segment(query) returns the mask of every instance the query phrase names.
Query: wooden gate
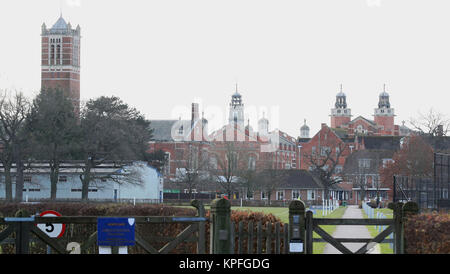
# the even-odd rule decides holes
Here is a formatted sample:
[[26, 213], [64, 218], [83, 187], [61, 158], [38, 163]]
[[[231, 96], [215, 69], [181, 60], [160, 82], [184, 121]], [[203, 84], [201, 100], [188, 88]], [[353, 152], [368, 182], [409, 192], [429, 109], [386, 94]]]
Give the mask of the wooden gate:
[[[392, 233], [394, 233], [394, 254], [404, 254], [404, 230], [403, 225], [405, 220], [409, 214], [416, 214], [418, 211], [417, 203], [409, 202], [405, 204], [399, 203], [394, 204], [394, 219], [343, 219], [321, 218], [314, 218], [311, 211], [306, 212], [305, 217], [305, 253], [309, 254], [313, 254], [313, 242], [321, 242], [322, 240], [313, 238], [313, 232], [316, 232], [325, 241], [329, 243], [344, 254], [354, 254], [347, 247], [342, 244], [351, 242], [356, 243], [365, 243], [362, 247], [355, 252], [355, 254], [364, 254], [366, 253], [377, 244], [382, 242]], [[334, 238], [319, 226], [322, 225], [361, 225], [365, 226], [369, 225], [388, 226], [374, 238]]]
[[[0, 244], [14, 234], [15, 236], [14, 241], [16, 254], [28, 254], [32, 235], [53, 249], [57, 254], [67, 254], [73, 250], [67, 250], [67, 247], [62, 245], [60, 241], [49, 237], [35, 225], [38, 224], [48, 223], [57, 224], [67, 224], [65, 225], [79, 224], [83, 225], [90, 224], [97, 224], [98, 217], [41, 217], [31, 216], [33, 217], [0, 218], [0, 225], [5, 225], [6, 227], [0, 234]], [[135, 240], [137, 245], [144, 249], [147, 253], [154, 254], [167, 254], [184, 241], [193, 236], [197, 243], [197, 254], [205, 254], [206, 243], [205, 239], [205, 225], [208, 220], [205, 216], [205, 211], [202, 203], [195, 200], [190, 204], [198, 209], [197, 217], [182, 217], [142, 216], [129, 217], [135, 219], [136, 224], [161, 224], [184, 223], [189, 225], [173, 239], [172, 239], [160, 249], [154, 248], [137, 230], [135, 233]], [[80, 253], [86, 253], [87, 249], [95, 245], [97, 241], [97, 231], [94, 231], [84, 242], [80, 244]], [[113, 253], [117, 252], [117, 248], [113, 248]]]

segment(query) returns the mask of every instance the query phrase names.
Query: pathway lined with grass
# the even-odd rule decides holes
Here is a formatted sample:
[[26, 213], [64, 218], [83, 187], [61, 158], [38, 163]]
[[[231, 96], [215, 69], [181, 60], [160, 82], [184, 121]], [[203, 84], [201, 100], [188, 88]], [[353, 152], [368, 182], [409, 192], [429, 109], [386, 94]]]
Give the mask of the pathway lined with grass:
[[[393, 249], [389, 243], [383, 243], [379, 244], [381, 254], [394, 254]], [[377, 209], [379, 208], [375, 209], [375, 214], [377, 214], [377, 212], [383, 213], [387, 218], [393, 218], [393, 210], [386, 208]], [[376, 237], [380, 232], [380, 231], [376, 229], [376, 226], [367, 226], [367, 227], [372, 238]], [[364, 218], [368, 218], [367, 214], [362, 210]], [[388, 236], [387, 239], [389, 238]]]
[[[367, 227], [359, 225], [358, 226], [348, 225], [338, 225], [334, 233], [332, 234], [333, 238], [371, 238], [371, 235]], [[357, 207], [359, 206], [349, 206], [342, 217], [343, 218], [355, 218], [359, 219], [363, 218], [363, 214], [362, 210]], [[365, 243], [343, 243], [350, 251], [355, 252], [362, 247]], [[340, 254], [342, 253], [330, 244], [327, 244], [324, 249], [324, 254]], [[366, 253], [370, 254], [380, 254], [380, 248], [378, 244]]]

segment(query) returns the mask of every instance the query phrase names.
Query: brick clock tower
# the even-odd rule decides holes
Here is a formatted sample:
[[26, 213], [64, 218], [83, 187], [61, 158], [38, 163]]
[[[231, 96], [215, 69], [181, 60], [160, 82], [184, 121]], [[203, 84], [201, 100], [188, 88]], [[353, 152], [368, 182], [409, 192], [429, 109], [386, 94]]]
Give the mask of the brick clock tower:
[[351, 109], [347, 108], [346, 96], [344, 92], [343, 94], [342, 88], [342, 84], [341, 87], [341, 91], [337, 94], [336, 99], [335, 107], [331, 111], [331, 128], [337, 128], [341, 126], [343, 124], [349, 123], [351, 120]]
[[81, 30], [79, 25], [73, 30], [71, 24], [66, 22], [61, 15], [57, 22], [49, 29], [43, 23], [41, 36], [42, 41], [41, 84], [42, 89], [50, 88], [62, 90], [73, 102], [75, 112], [78, 117], [80, 110], [80, 48]]
[[384, 90], [379, 96], [379, 100], [378, 107], [374, 112], [374, 122], [379, 126], [381, 126], [381, 130], [382, 134], [390, 134], [394, 135], [394, 116], [395, 118], [394, 110], [391, 106], [389, 100], [389, 95], [386, 91], [386, 86], [384, 86]]

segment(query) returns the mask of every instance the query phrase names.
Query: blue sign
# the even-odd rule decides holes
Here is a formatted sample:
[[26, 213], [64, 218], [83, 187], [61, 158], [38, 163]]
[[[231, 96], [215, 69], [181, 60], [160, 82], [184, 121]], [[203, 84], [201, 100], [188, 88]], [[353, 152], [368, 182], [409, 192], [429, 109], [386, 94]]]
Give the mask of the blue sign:
[[135, 218], [98, 218], [97, 223], [98, 246], [135, 246]]

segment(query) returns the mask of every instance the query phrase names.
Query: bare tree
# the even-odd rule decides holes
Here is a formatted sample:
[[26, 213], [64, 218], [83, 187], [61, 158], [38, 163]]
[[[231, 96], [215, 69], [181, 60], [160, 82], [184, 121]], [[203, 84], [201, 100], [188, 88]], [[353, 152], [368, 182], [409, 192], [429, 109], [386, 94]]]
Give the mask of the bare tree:
[[20, 92], [16, 92], [13, 94], [8, 91], [0, 91], [0, 138], [2, 145], [0, 156], [4, 168], [5, 180], [6, 200], [10, 201], [13, 199], [12, 194], [12, 182], [11, 169], [15, 161], [16, 165], [16, 200], [22, 200], [23, 186], [23, 172], [24, 168], [23, 161], [25, 144], [28, 138], [25, 128], [25, 120], [29, 114], [30, 104], [24, 95]]
[[446, 136], [450, 129], [450, 119], [445, 116], [444, 114], [434, 110], [431, 108], [427, 114], [422, 114], [420, 111], [417, 118], [410, 118], [409, 123], [413, 128], [415, 130], [422, 134], [426, 134], [430, 136]]
[[258, 187], [262, 192], [266, 193], [270, 205], [272, 193], [284, 182], [287, 176], [286, 170], [279, 168], [279, 166], [276, 162], [275, 157], [275, 152], [268, 152], [263, 154], [263, 159], [261, 159], [261, 164], [258, 170], [257, 178], [258, 182]]
[[249, 149], [243, 147], [243, 145], [239, 142], [227, 141], [229, 142], [216, 142], [214, 145], [214, 150], [217, 156], [213, 156], [216, 162], [210, 170], [211, 177], [216, 181], [230, 198], [241, 182], [239, 178], [243, 171], [248, 169], [248, 161]]
[[304, 157], [308, 162], [311, 169], [313, 173], [317, 175], [324, 185], [324, 191], [325, 197], [329, 197], [329, 190], [334, 184], [338, 184], [342, 180], [339, 180], [340, 171], [336, 172], [336, 166], [339, 166], [339, 161], [341, 157], [344, 152], [349, 147], [343, 142], [339, 142], [335, 140], [331, 140], [328, 137], [328, 140], [323, 140], [316, 149], [317, 150], [310, 153], [304, 153]]
[[189, 199], [192, 199], [193, 190], [197, 188], [200, 184], [204, 184], [208, 183], [208, 179], [209, 159], [207, 155], [197, 146], [190, 144], [183, 155], [182, 159], [175, 160], [176, 170], [176, 176], [175, 181], [182, 187], [186, 187], [189, 195]]

